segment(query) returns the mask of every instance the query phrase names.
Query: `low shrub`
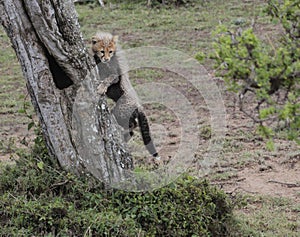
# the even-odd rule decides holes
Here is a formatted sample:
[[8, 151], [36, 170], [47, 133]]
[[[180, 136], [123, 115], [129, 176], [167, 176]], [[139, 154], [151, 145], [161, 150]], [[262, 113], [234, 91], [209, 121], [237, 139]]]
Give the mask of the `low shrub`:
[[137, 193], [118, 190], [106, 190], [100, 182], [90, 177], [78, 177], [61, 169], [55, 161], [49, 157], [43, 145], [40, 141], [33, 154], [20, 158], [15, 165], [11, 165], [4, 168], [0, 177], [0, 236], [227, 236], [228, 225], [232, 222], [232, 204], [223, 192], [214, 187], [210, 186], [207, 182], [185, 175], [176, 182], [152, 192]]
[[[272, 150], [274, 146], [272, 138], [279, 132], [285, 135], [288, 139], [293, 140], [300, 144], [300, 106], [299, 102], [300, 98], [300, 25], [300, 0], [293, 1], [287, 0], [280, 1], [274, 0], [269, 0], [265, 12], [270, 18], [274, 22], [278, 24], [282, 32], [280, 40], [274, 42], [270, 39], [266, 41], [261, 40], [257, 33], [255, 33], [255, 24], [248, 28], [244, 29], [240, 24], [230, 27], [221, 24], [215, 32], [214, 53], [211, 57], [215, 60], [216, 74], [224, 78], [228, 89], [239, 95], [239, 103], [240, 109], [258, 125], [257, 130], [263, 137], [268, 138], [267, 147]], [[254, 102], [252, 108], [250, 102]]]

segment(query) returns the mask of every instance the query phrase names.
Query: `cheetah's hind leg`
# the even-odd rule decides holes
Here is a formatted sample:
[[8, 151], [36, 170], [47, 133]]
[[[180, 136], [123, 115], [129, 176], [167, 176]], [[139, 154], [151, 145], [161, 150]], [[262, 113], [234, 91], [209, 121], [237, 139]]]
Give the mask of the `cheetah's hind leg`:
[[123, 132], [124, 139], [126, 143], [129, 141], [134, 134], [133, 130], [138, 126], [136, 113], [134, 113], [130, 116], [129, 120], [128, 129], [124, 128], [125, 130], [125, 132]]

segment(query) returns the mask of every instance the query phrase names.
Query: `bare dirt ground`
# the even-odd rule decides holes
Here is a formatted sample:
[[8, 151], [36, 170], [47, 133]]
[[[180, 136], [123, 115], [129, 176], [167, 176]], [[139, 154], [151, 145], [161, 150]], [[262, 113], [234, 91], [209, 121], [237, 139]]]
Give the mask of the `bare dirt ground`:
[[[275, 151], [267, 151], [264, 141], [260, 141], [259, 137], [254, 136], [246, 137], [248, 136], [241, 137], [240, 132], [243, 131], [243, 134], [253, 134], [255, 130], [252, 120], [246, 117], [243, 113], [238, 110], [227, 106], [228, 124], [228, 129], [231, 137], [235, 138], [234, 144], [239, 148], [233, 152], [224, 154], [232, 157], [233, 163], [229, 162], [230, 170], [234, 170], [228, 178], [223, 180], [213, 181], [222, 187], [227, 193], [236, 193], [240, 192], [252, 194], [270, 195], [276, 197], [286, 197], [294, 199], [298, 204], [300, 201], [300, 154], [299, 147], [294, 142], [281, 139], [275, 139]], [[229, 105], [232, 98], [225, 96]]]
[[[2, 148], [0, 154], [0, 161], [8, 162], [12, 162], [13, 160], [18, 158], [18, 157], [15, 153], [16, 149], [23, 149], [27, 150], [29, 146], [25, 145], [24, 144], [25, 139], [27, 144], [28, 143], [34, 139], [34, 135], [32, 131], [28, 131], [27, 127], [27, 123], [23, 123], [17, 124], [13, 123], [15, 124], [1, 126], [0, 132], [1, 131]], [[6, 115], [1, 113], [0, 117], [6, 117]], [[21, 116], [23, 115], [18, 115]]]

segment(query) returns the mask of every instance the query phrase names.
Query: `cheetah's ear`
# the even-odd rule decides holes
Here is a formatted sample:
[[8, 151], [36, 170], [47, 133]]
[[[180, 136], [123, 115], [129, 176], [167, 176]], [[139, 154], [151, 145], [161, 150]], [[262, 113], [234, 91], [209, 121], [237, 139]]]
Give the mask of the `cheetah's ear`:
[[96, 44], [97, 42], [97, 38], [98, 37], [94, 36], [92, 38], [92, 44]]
[[112, 38], [114, 43], [117, 43], [118, 41], [118, 36], [116, 35], [114, 35], [113, 38]]

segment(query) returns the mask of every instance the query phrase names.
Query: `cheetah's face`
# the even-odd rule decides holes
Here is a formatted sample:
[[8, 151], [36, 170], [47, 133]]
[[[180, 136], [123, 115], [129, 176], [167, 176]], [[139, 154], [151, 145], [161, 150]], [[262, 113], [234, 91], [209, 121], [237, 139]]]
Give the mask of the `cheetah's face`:
[[114, 36], [107, 38], [103, 38], [93, 37], [92, 40], [92, 51], [97, 55], [101, 62], [105, 63], [109, 62], [114, 55], [116, 51], [116, 36]]

